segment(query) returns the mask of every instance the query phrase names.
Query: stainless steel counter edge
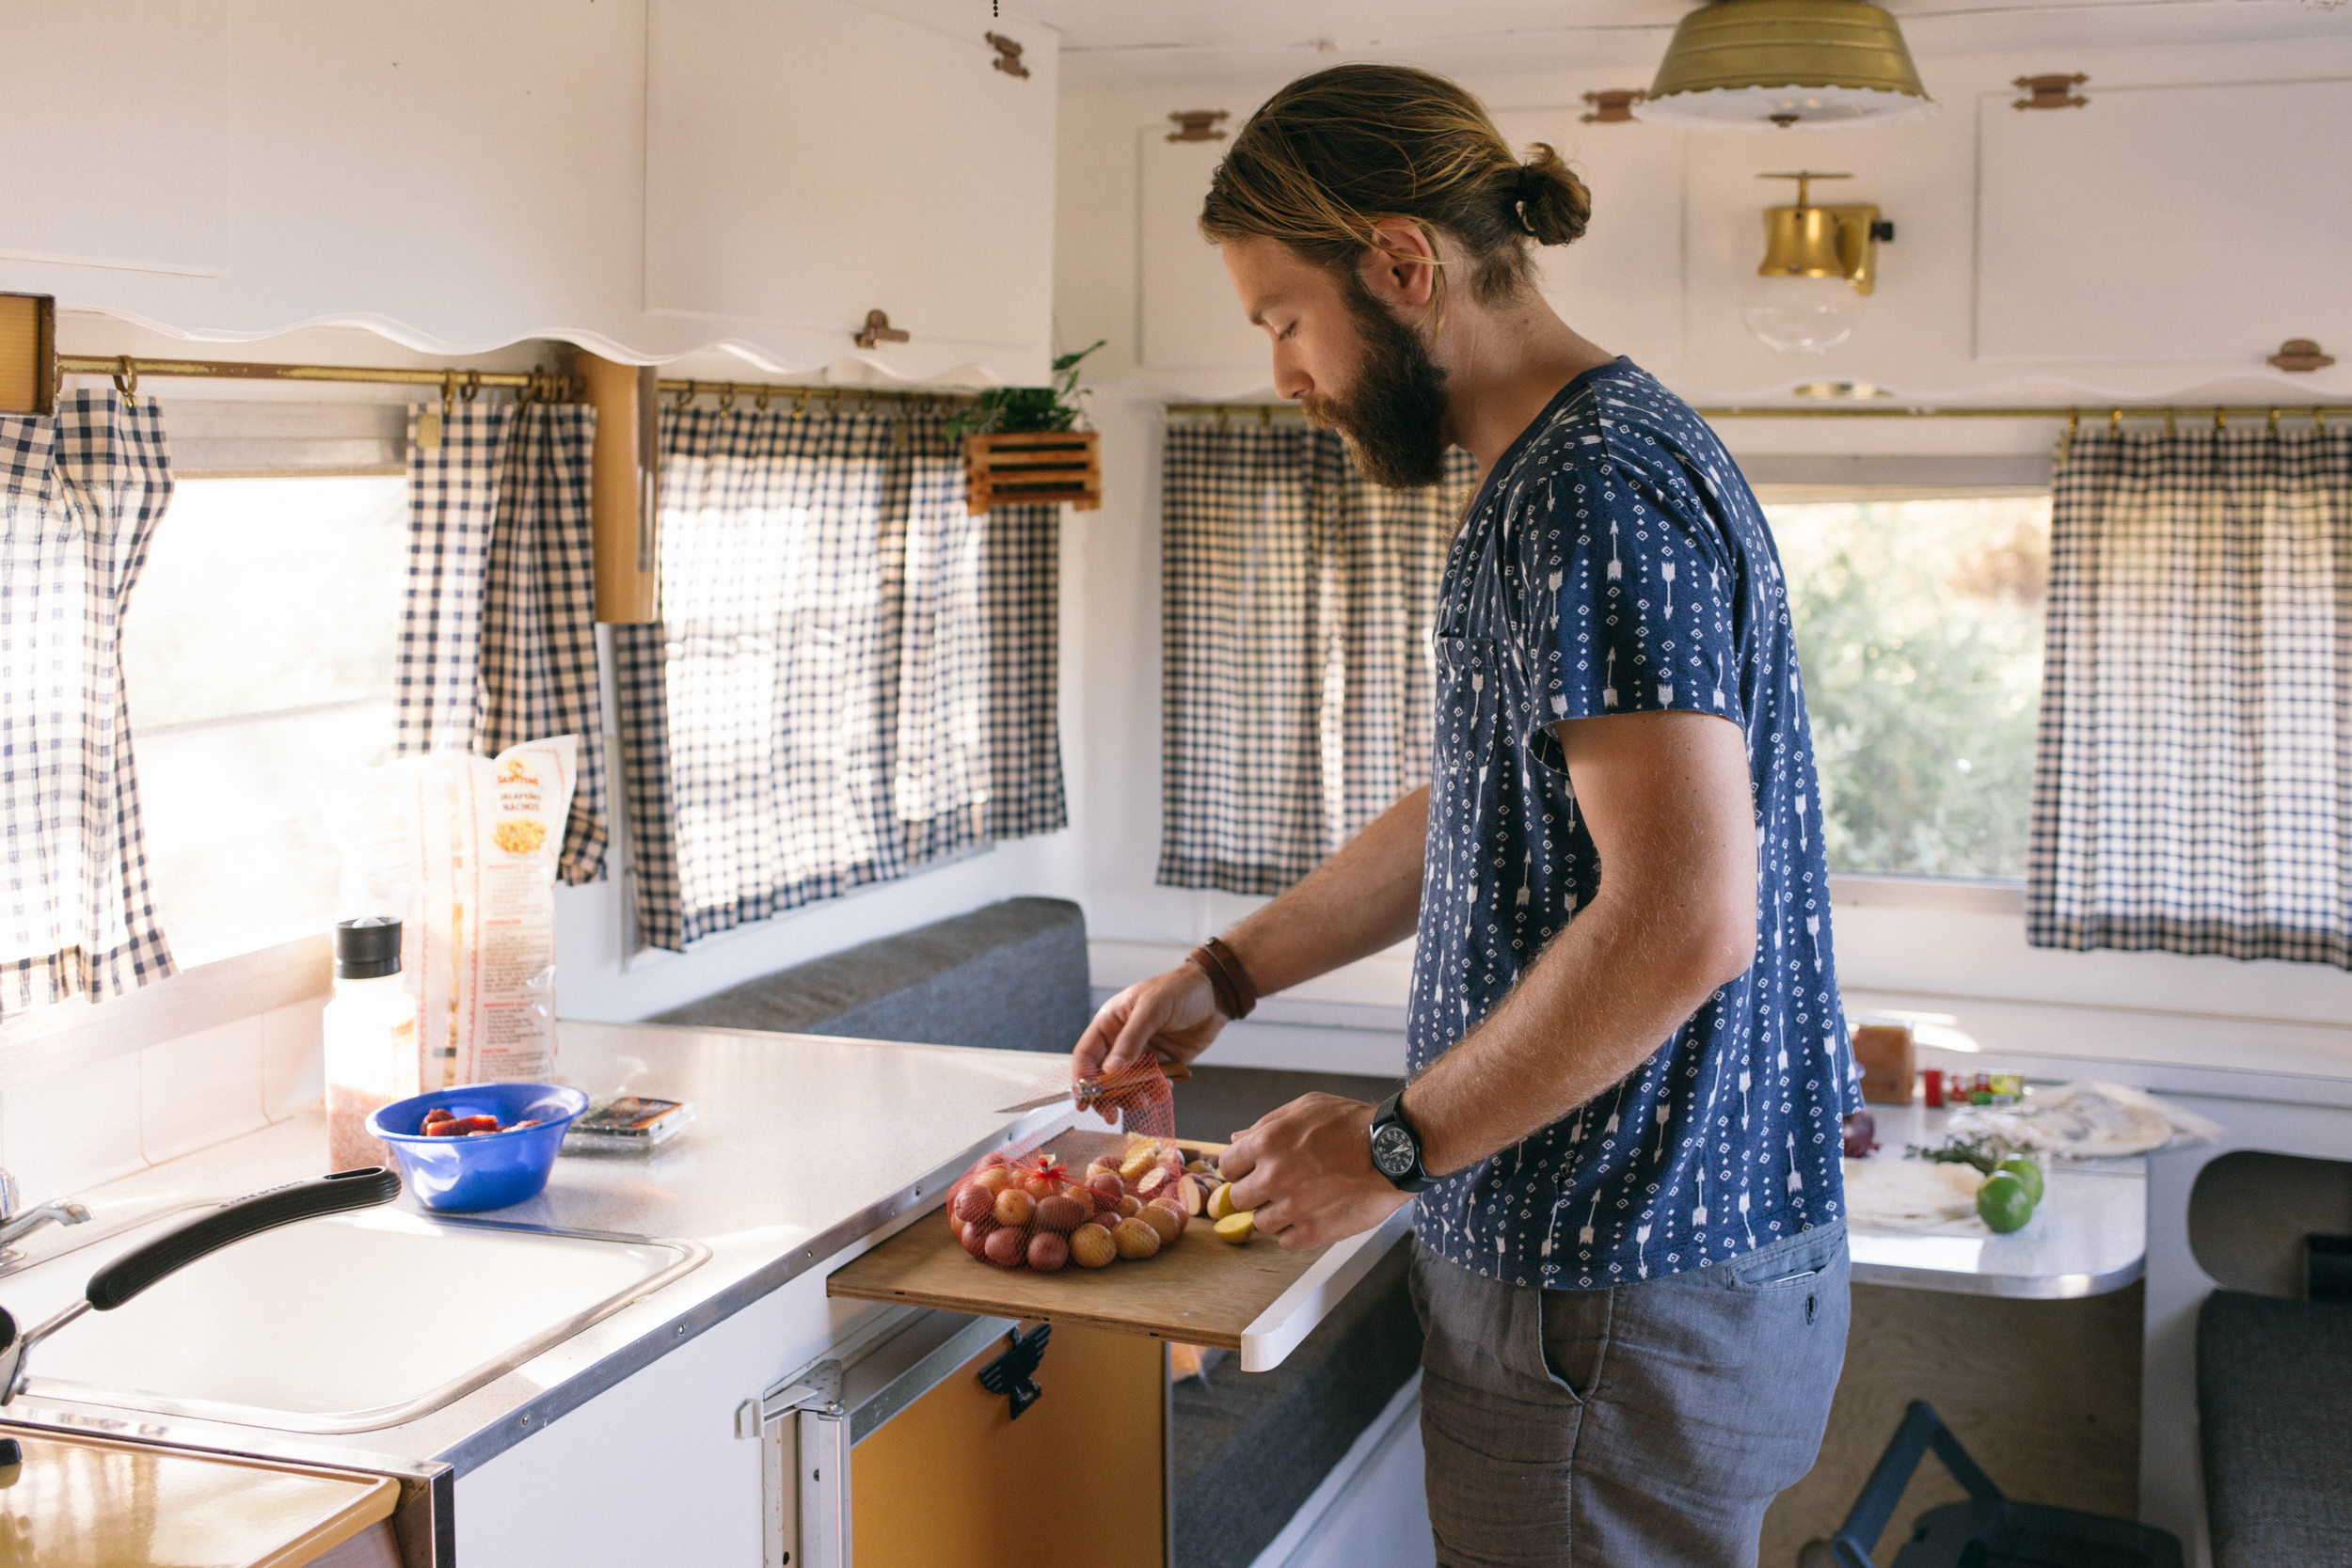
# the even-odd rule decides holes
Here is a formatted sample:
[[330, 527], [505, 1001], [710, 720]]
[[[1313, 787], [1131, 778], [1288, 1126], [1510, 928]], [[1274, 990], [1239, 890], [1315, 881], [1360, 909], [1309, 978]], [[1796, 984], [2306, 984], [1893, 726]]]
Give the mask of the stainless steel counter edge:
[[2036, 1276], [1972, 1274], [1955, 1271], [1907, 1268], [1894, 1265], [1855, 1262], [1851, 1266], [1851, 1284], [2027, 1300], [2073, 1300], [2100, 1295], [2126, 1288], [2144, 1275], [2145, 1256], [2105, 1273], [2078, 1273]]
[[[880, 1242], [938, 1205], [954, 1179], [993, 1148], [1051, 1134], [1073, 1116], [1064, 1104], [1026, 1115], [753, 1271], [739, 1275], [570, 1377], [515, 1402], [474, 1432], [426, 1458], [389, 1453], [269, 1429], [217, 1421], [161, 1418], [103, 1406], [22, 1399], [0, 1411], [0, 1423], [146, 1441], [212, 1452], [430, 1480], [444, 1473], [460, 1478], [803, 1275], [834, 1264], [862, 1241]], [[691, 1273], [634, 1306], [692, 1292], [701, 1281]], [[529, 1372], [527, 1361], [485, 1387], [494, 1393], [500, 1381]], [[402, 1428], [387, 1427], [381, 1433], [395, 1436]]]

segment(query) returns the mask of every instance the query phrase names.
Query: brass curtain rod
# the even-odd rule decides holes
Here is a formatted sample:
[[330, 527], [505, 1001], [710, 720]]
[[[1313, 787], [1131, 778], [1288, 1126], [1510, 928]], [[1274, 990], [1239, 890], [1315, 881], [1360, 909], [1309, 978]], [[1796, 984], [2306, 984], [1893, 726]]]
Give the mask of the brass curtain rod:
[[[1969, 418], [2064, 420], [2075, 425], [2087, 419], [2107, 418], [2113, 424], [2126, 419], [2162, 418], [2170, 420], [2210, 418], [2224, 423], [2231, 418], [2256, 419], [2352, 417], [2352, 404], [2236, 404], [1973, 406], [1942, 407], [1894, 404], [1880, 405], [1856, 404], [1816, 406], [1756, 406], [1699, 407], [1695, 411], [1704, 418], [1877, 418], [1908, 419]], [[1233, 404], [1169, 403], [1163, 405], [1168, 415], [1270, 418], [1303, 414], [1295, 404], [1243, 403]]]
[[[409, 369], [152, 358], [134, 356], [59, 356], [56, 361], [59, 374], [109, 376], [129, 391], [141, 377], [199, 378], [440, 387], [448, 396], [469, 398], [485, 388], [509, 388], [545, 399], [577, 393], [573, 378], [542, 370], [513, 372], [421, 368]], [[959, 404], [973, 401], [976, 393], [878, 388], [664, 379], [658, 382], [659, 390], [685, 408], [707, 393], [720, 398], [722, 407], [730, 407], [737, 398], [749, 398], [762, 410], [779, 397], [789, 397], [799, 408], [813, 400], [905, 401]]]

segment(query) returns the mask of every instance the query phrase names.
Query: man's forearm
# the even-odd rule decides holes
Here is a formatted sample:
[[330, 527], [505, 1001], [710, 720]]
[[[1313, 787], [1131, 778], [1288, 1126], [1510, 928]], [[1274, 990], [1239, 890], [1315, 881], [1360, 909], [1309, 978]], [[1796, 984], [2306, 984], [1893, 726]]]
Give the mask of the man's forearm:
[[1406, 1111], [1422, 1143], [1424, 1164], [1433, 1175], [1452, 1174], [1571, 1114], [1641, 1067], [1720, 985], [1726, 963], [1719, 947], [1653, 912], [1645, 919], [1621, 902], [1603, 898], [1579, 913], [1488, 1018], [1416, 1079], [1406, 1097]]
[[1269, 995], [1388, 947], [1415, 933], [1425, 858], [1428, 796], [1425, 786], [1403, 798], [1305, 879], [1226, 934], [1226, 941], [1241, 958], [1260, 993]]

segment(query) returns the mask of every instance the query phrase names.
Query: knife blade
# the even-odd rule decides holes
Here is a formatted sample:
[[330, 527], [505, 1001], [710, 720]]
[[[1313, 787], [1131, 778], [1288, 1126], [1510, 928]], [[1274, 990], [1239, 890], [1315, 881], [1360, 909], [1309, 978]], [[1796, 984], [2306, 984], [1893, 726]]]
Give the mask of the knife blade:
[[[1101, 1096], [1106, 1088], [1123, 1086], [1122, 1080], [1129, 1075], [1121, 1073], [1117, 1080], [1100, 1077], [1079, 1080], [1065, 1088], [1013, 1104], [998, 1108], [995, 1114], [1005, 1115], [1020, 1114], [1072, 1101], [1084, 1104]], [[1176, 1064], [1162, 1064], [1165, 1076], [1171, 1085], [1187, 1081], [1191, 1075], [1188, 1066]]]

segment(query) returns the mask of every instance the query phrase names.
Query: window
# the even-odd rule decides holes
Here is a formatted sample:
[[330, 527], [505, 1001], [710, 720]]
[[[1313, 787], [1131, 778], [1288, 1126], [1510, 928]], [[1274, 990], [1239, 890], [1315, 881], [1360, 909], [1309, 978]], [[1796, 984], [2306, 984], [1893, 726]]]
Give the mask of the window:
[[2050, 503], [2046, 494], [1765, 503], [1787, 575], [1821, 784], [1823, 830], [1831, 870], [1953, 879], [2022, 879], [2026, 870], [2041, 673]]
[[124, 670], [149, 856], [162, 928], [183, 969], [326, 929], [335, 914], [341, 861], [323, 826], [321, 784], [330, 770], [385, 761], [393, 736], [392, 698], [405, 526], [405, 479], [375, 476], [183, 479], [159, 527], [124, 623]]

